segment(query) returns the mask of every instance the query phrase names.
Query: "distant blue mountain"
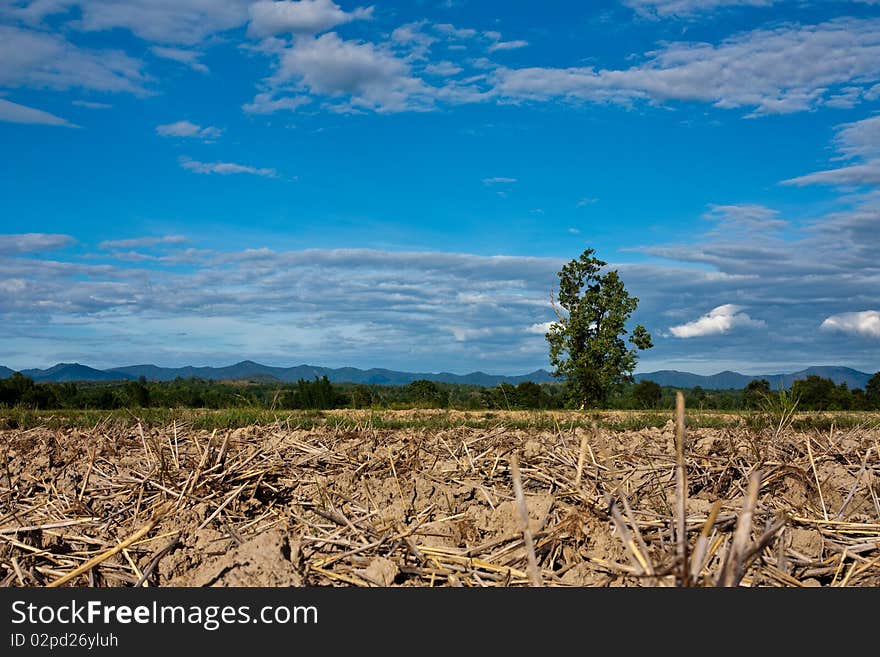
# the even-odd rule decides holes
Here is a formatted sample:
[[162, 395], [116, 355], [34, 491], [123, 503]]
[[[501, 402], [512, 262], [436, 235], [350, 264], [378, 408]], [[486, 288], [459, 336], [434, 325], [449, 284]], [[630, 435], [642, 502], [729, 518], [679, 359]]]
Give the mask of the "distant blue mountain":
[[849, 368], [836, 366], [813, 366], [797, 372], [755, 375], [745, 375], [729, 371], [707, 376], [671, 370], [665, 370], [634, 375], [637, 381], [650, 380], [662, 386], [681, 388], [691, 388], [699, 386], [705, 389], [742, 389], [752, 380], [765, 379], [770, 383], [771, 389], [790, 388], [794, 381], [804, 379], [808, 376], [813, 375], [833, 380], [837, 384], [846, 383], [849, 389], [864, 388], [872, 375]]
[[[224, 367], [197, 367], [165, 368], [147, 364], [99, 370], [78, 364], [59, 364], [46, 370], [36, 369], [23, 370], [22, 374], [40, 382], [135, 380], [142, 376], [151, 381], [169, 381], [179, 378], [201, 378], [207, 380], [296, 382], [301, 379], [309, 380], [326, 375], [331, 382], [389, 385], [404, 385], [419, 379], [426, 379], [438, 382], [490, 386], [506, 383], [517, 384], [524, 381], [547, 382], [554, 380], [549, 372], [541, 370], [518, 376], [493, 375], [479, 372], [461, 375], [446, 372], [436, 373], [414, 373], [375, 368], [367, 370], [348, 367], [335, 369], [305, 364], [288, 368], [268, 366], [250, 361], [243, 361], [233, 365]], [[13, 375], [13, 370], [3, 367], [0, 371], [0, 379]]]
[[96, 369], [76, 363], [60, 363], [46, 370], [35, 369], [21, 370], [22, 374], [38, 382], [63, 382], [96, 381], [125, 380], [136, 378], [122, 373], [112, 373]]
[[135, 378], [143, 376], [150, 380], [166, 381], [181, 378], [197, 377], [209, 380], [276, 380], [284, 382], [295, 382], [301, 379], [309, 380], [326, 376], [333, 383], [354, 383], [388, 385], [404, 385], [416, 380], [425, 379], [439, 382], [489, 386], [493, 386], [503, 382], [517, 384], [524, 381], [547, 382], [554, 380], [551, 374], [543, 369], [526, 374], [515, 376], [494, 375], [478, 372], [462, 375], [445, 372], [437, 373], [415, 373], [376, 368], [365, 370], [349, 367], [329, 368], [304, 364], [288, 368], [268, 366], [250, 361], [243, 361], [230, 366], [217, 368], [204, 367], [163, 368], [152, 365], [140, 365], [115, 368], [107, 371]]
[[[419, 379], [426, 379], [438, 382], [464, 384], [491, 387], [503, 383], [516, 384], [526, 381], [541, 383], [558, 380], [542, 368], [526, 374], [514, 376], [494, 375], [478, 371], [462, 375], [447, 372], [433, 373], [416, 373], [377, 368], [365, 370], [349, 367], [329, 368], [304, 364], [289, 368], [269, 366], [247, 360], [225, 367], [197, 367], [165, 368], [147, 364], [99, 370], [76, 363], [62, 363], [45, 370], [35, 369], [22, 370], [22, 374], [41, 382], [135, 380], [142, 376], [151, 381], [169, 381], [178, 378], [201, 378], [207, 380], [296, 382], [300, 379], [311, 380], [325, 375], [333, 383], [355, 383], [385, 385], [404, 385]], [[773, 389], [790, 388], [793, 381], [813, 375], [831, 379], [837, 384], [846, 383], [849, 388], [864, 388], [872, 375], [846, 367], [816, 366], [796, 372], [758, 375], [744, 375], [730, 370], [707, 376], [671, 370], [635, 374], [636, 381], [651, 380], [662, 386], [681, 388], [701, 387], [705, 389], [741, 389], [754, 379], [767, 379]], [[0, 365], [0, 379], [13, 375], [13, 370]]]

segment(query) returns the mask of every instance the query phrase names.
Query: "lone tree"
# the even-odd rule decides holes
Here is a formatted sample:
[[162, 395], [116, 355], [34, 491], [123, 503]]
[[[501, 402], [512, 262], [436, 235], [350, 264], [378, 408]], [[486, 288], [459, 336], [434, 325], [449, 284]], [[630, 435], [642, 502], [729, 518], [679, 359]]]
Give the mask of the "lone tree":
[[558, 307], [554, 304], [558, 321], [552, 323], [546, 335], [551, 363], [556, 369], [553, 375], [567, 378], [566, 393], [569, 406], [577, 407], [598, 406], [605, 402], [614, 387], [633, 380], [632, 374], [638, 358], [637, 351], [653, 347], [650, 335], [643, 325], [635, 326], [628, 340], [631, 347], [622, 339], [627, 333], [625, 324], [638, 305], [638, 299], [629, 295], [616, 270], [600, 273], [607, 263], [595, 258], [593, 249], [588, 248], [576, 259], [572, 260], [559, 271]]

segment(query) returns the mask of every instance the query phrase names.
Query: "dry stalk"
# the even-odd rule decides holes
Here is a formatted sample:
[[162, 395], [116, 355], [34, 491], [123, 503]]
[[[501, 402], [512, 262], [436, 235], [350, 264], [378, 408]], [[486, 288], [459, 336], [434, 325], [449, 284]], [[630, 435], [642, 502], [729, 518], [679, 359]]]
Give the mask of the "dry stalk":
[[534, 587], [542, 587], [543, 583], [535, 552], [534, 540], [530, 526], [528, 511], [523, 491], [517, 454], [513, 452], [510, 457], [510, 467], [516, 501], [528, 558], [528, 570], [530, 585]]
[[678, 390], [676, 396], [675, 425], [676, 457], [676, 529], [678, 570], [676, 576], [676, 586], [687, 586], [689, 581], [688, 562], [688, 544], [686, 523], [687, 513], [686, 509], [687, 491], [687, 479], [685, 457], [685, 404], [683, 394]]
[[738, 586], [744, 574], [743, 564], [747, 555], [747, 547], [750, 537], [754, 513], [761, 484], [762, 475], [760, 470], [756, 470], [749, 476], [748, 489], [743, 508], [738, 519], [731, 547], [727, 554], [717, 582], [717, 586], [730, 587]]

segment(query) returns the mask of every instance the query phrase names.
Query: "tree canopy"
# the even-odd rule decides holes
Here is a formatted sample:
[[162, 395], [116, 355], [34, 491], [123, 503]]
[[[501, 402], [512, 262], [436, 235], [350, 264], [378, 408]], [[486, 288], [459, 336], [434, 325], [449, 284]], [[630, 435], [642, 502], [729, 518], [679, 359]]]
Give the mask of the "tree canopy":
[[593, 249], [588, 248], [577, 258], [570, 261], [558, 272], [557, 321], [551, 324], [546, 336], [550, 346], [550, 360], [555, 369], [554, 375], [566, 378], [569, 406], [580, 407], [601, 405], [616, 386], [632, 381], [632, 373], [637, 362], [637, 351], [653, 347], [650, 335], [642, 324], [634, 327], [627, 343], [623, 338], [627, 333], [626, 323], [637, 307], [639, 299], [629, 295], [616, 270], [601, 273], [607, 263], [595, 257]]

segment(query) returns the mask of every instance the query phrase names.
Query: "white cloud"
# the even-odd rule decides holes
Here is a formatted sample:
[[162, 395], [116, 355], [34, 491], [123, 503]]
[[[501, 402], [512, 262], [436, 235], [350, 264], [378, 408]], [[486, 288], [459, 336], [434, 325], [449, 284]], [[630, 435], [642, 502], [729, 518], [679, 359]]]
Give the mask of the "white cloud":
[[248, 29], [248, 34], [253, 37], [261, 38], [282, 33], [299, 33], [316, 34], [352, 21], [372, 18], [373, 7], [359, 7], [350, 12], [346, 12], [332, 0], [300, 0], [298, 1], [262, 1], [252, 4], [249, 8], [250, 23]]
[[71, 123], [65, 119], [44, 111], [19, 104], [0, 98], [0, 122], [7, 122], [25, 124], [34, 124], [75, 128], [80, 126]]
[[22, 234], [0, 234], [0, 255], [34, 253], [42, 251], [59, 249], [76, 242], [72, 236], [64, 234], [30, 233]]
[[822, 329], [842, 332], [863, 337], [874, 338], [880, 338], [880, 311], [872, 310], [866, 311], [841, 313], [827, 317], [821, 324]]
[[198, 60], [203, 54], [197, 51], [170, 47], [155, 46], [150, 49], [153, 54], [161, 58], [167, 59], [181, 63], [201, 73], [209, 73], [209, 68]]
[[199, 43], [209, 36], [244, 24], [247, 19], [247, 7], [253, 0], [33, 0], [29, 2], [25, 0], [20, 7], [15, 7], [8, 11], [12, 16], [32, 24], [39, 24], [45, 17], [69, 13], [74, 7], [80, 11], [80, 17], [67, 23], [69, 27], [85, 31], [103, 31], [117, 28], [126, 29], [143, 39], [159, 43], [192, 44]]
[[580, 208], [589, 206], [598, 202], [598, 198], [587, 197], [583, 197], [577, 202], [576, 207]]
[[517, 49], [525, 47], [529, 45], [528, 41], [522, 40], [512, 40], [510, 41], [498, 41], [492, 44], [488, 47], [488, 51], [491, 52]]
[[487, 185], [502, 184], [510, 184], [518, 182], [519, 179], [508, 177], [495, 176], [497, 177], [489, 177], [482, 180], [483, 184]]
[[310, 103], [311, 99], [305, 96], [296, 96], [274, 97], [272, 93], [263, 92], [256, 95], [252, 102], [243, 105], [242, 108], [246, 113], [255, 114], [270, 114], [282, 110], [293, 111], [303, 105]]
[[145, 237], [116, 240], [109, 240], [101, 242], [98, 246], [99, 249], [107, 249], [148, 247], [164, 244], [179, 244], [187, 242], [187, 238], [180, 235], [166, 235], [159, 237]]
[[629, 104], [640, 99], [654, 102], [681, 101], [707, 102], [724, 109], [752, 108], [752, 115], [793, 113], [813, 109], [823, 104], [843, 86], [867, 89], [880, 80], [880, 19], [841, 18], [816, 25], [785, 25], [771, 29], [760, 29], [736, 35], [716, 45], [702, 42], [677, 42], [665, 44], [647, 55], [647, 61], [627, 69], [597, 69], [592, 67], [496, 69], [494, 94], [506, 100], [546, 100], [559, 98], [574, 101]]
[[547, 321], [549, 322], [536, 323], [529, 325], [526, 330], [527, 333], [534, 334], [545, 335], [549, 331], [551, 326], [555, 322], [551, 322]]
[[242, 174], [248, 174], [271, 178], [276, 178], [280, 174], [273, 168], [259, 168], [251, 166], [228, 162], [202, 162], [185, 158], [180, 158], [180, 166], [185, 169], [200, 174], [217, 174], [221, 175]]
[[125, 92], [143, 96], [146, 92], [144, 85], [149, 80], [141, 71], [142, 63], [121, 52], [113, 50], [89, 50], [77, 47], [59, 35], [8, 26], [0, 25], [0, 86], [42, 88], [61, 90], [76, 88], [110, 92]]
[[726, 333], [736, 328], [756, 328], [766, 326], [762, 320], [754, 320], [745, 313], [741, 312], [742, 307], [734, 304], [725, 304], [715, 308], [708, 313], [691, 322], [677, 326], [670, 327], [670, 333], [674, 336], [680, 338], [687, 338], [708, 336]]
[[196, 138], [206, 140], [216, 139], [222, 134], [222, 130], [214, 126], [203, 127], [186, 120], [182, 120], [173, 123], [160, 125], [156, 127], [156, 133], [161, 136], [165, 137]]

